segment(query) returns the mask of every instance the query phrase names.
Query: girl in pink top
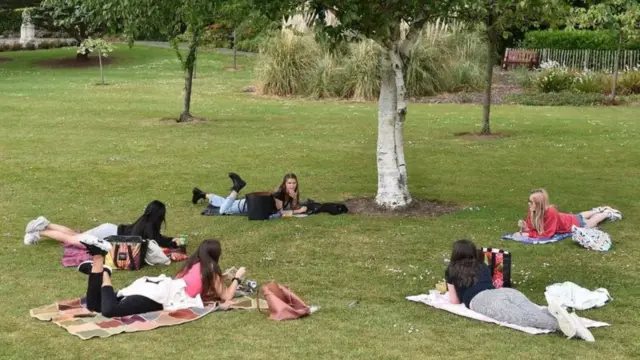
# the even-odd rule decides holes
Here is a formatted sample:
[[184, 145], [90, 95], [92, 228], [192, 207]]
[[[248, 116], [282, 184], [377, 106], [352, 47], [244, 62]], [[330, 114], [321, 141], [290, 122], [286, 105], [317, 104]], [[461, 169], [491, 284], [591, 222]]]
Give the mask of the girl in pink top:
[[543, 189], [536, 189], [531, 192], [528, 203], [529, 209], [525, 220], [519, 220], [518, 224], [522, 235], [532, 238], [550, 238], [558, 233], [567, 233], [571, 231], [573, 225], [580, 227], [593, 228], [603, 221], [608, 220], [614, 221], [622, 219], [622, 214], [617, 210], [607, 206], [598, 207], [578, 214], [562, 213], [557, 210], [553, 205], [550, 205], [548, 193]]
[[221, 255], [221, 245], [219, 241], [214, 239], [209, 239], [201, 242], [198, 248], [187, 260], [176, 277], [184, 280], [187, 286], [186, 291], [189, 296], [194, 297], [200, 293], [203, 300], [218, 300], [227, 301], [233, 298], [240, 283], [246, 272], [244, 267], [239, 268], [229, 287], [225, 287], [224, 278], [218, 263]]

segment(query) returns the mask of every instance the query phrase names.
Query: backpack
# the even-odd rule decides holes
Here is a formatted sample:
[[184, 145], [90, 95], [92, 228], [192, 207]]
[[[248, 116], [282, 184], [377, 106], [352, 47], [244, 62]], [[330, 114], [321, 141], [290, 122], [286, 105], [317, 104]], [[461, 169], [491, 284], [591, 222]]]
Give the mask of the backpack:
[[105, 257], [105, 264], [114, 268], [114, 269], [129, 270], [139, 270], [142, 266], [146, 255], [148, 244], [147, 240], [143, 239], [139, 236], [133, 236], [114, 235], [104, 239], [112, 244], [112, 248]]
[[609, 234], [603, 231], [596, 228], [586, 228], [578, 227], [574, 225], [572, 228], [572, 240], [577, 243], [586, 248], [597, 251], [608, 251], [611, 247], [612, 243]]

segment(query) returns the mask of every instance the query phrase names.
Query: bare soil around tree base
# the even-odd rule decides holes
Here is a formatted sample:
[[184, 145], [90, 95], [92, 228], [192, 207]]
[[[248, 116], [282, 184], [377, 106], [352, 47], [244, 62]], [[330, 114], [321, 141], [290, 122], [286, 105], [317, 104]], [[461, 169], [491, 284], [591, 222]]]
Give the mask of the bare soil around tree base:
[[[49, 68], [85, 68], [98, 67], [100, 66], [98, 56], [91, 56], [86, 59], [78, 59], [74, 56], [75, 57], [70, 57], [54, 59], [48, 59], [37, 62], [38, 66]], [[103, 57], [102, 62], [103, 66], [112, 64], [118, 62], [118, 59], [110, 56], [111, 57]]]
[[462, 138], [469, 140], [486, 140], [499, 139], [508, 137], [512, 136], [510, 134], [502, 133], [498, 132], [489, 134], [485, 134], [474, 132], [461, 132], [459, 133], [455, 133], [454, 136]]
[[0, 57], [0, 63], [13, 61], [13, 59], [12, 58]]
[[437, 200], [413, 199], [412, 203], [406, 208], [394, 211], [379, 207], [376, 203], [374, 197], [364, 197], [348, 199], [344, 201], [349, 210], [349, 214], [355, 215], [374, 216], [393, 216], [416, 217], [423, 217], [425, 216], [432, 217], [444, 215], [456, 212], [463, 209], [463, 207], [455, 204], [442, 202]]
[[192, 115], [189, 119], [181, 121], [178, 121], [180, 117], [165, 117], [160, 119], [161, 122], [165, 122], [171, 124], [191, 124], [204, 122], [209, 121], [205, 118], [197, 117]]

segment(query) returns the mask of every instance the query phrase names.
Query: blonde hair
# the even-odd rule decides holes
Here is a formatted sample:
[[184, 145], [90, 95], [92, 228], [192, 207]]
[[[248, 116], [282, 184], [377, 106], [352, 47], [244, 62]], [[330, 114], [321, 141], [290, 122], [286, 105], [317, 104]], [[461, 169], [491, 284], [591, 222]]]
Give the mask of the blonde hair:
[[535, 230], [539, 233], [544, 233], [544, 216], [547, 209], [551, 206], [549, 200], [548, 192], [544, 189], [540, 188], [531, 191], [530, 196], [534, 205], [534, 209], [530, 215], [532, 224]]

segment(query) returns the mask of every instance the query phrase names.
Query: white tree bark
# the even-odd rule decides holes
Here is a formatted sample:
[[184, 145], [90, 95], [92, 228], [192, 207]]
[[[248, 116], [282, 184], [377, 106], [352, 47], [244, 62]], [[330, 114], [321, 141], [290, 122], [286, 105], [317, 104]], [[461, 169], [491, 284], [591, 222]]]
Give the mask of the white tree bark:
[[404, 161], [403, 138], [403, 124], [406, 111], [405, 91], [402, 62], [396, 48], [386, 54], [387, 61], [382, 62], [387, 67], [383, 69], [381, 76], [381, 87], [379, 100], [378, 123], [377, 161], [378, 177], [378, 187], [376, 202], [379, 206], [393, 210], [399, 209], [407, 206], [412, 201], [407, 188], [406, 166]]
[[404, 123], [407, 112], [406, 90], [403, 69], [403, 62], [397, 47], [389, 52], [392, 65], [394, 71], [395, 79], [397, 101], [396, 112], [397, 115], [394, 134], [395, 138], [396, 153], [399, 171], [401, 178], [401, 185], [406, 204], [410, 204], [412, 200], [408, 188], [407, 169], [405, 160], [403, 135]]

